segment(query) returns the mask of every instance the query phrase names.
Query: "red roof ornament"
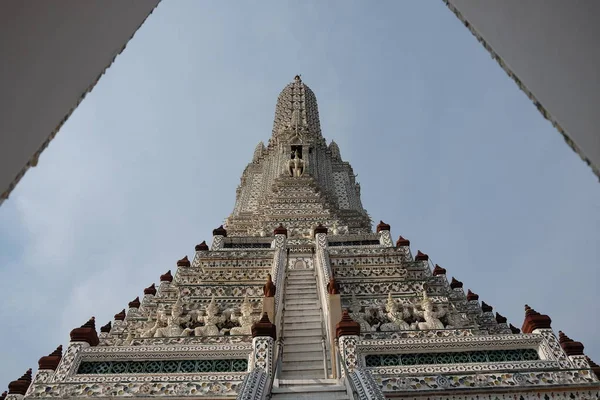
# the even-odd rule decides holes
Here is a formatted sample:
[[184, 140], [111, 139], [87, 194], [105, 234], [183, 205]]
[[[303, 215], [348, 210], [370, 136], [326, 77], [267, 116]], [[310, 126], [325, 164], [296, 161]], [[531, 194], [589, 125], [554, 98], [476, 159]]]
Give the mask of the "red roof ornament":
[[444, 275], [445, 275], [447, 271], [443, 268], [436, 264], [432, 272], [433, 276]]
[[496, 313], [495, 318], [497, 323], [500, 324], [507, 323], [507, 318], [503, 316], [497, 312]]
[[95, 324], [95, 317], [90, 317], [92, 318], [80, 327], [73, 329], [70, 333], [71, 342], [85, 342], [93, 346], [97, 346], [99, 343], [98, 335], [97, 334]]
[[520, 329], [515, 327], [511, 324], [509, 324], [509, 327], [511, 331], [513, 334], [517, 334], [521, 333], [521, 330]]
[[208, 244], [207, 246], [206, 241], [203, 241], [203, 242], [195, 246], [195, 251], [208, 251], [209, 249]]
[[453, 276], [450, 285], [450, 287], [453, 289], [458, 289], [463, 287], [463, 282], [456, 280]]
[[410, 246], [410, 242], [409, 240], [404, 238], [401, 236], [400, 235], [398, 239], [396, 242], [396, 247], [399, 247]]
[[492, 312], [493, 308], [493, 307], [489, 305], [482, 301], [481, 304], [481, 308], [483, 312]]
[[144, 294], [147, 295], [156, 295], [157, 291], [154, 282], [152, 285], [144, 289]]
[[318, 225], [318, 226], [314, 228], [313, 235], [315, 236], [318, 234], [322, 233], [326, 234], [328, 233], [328, 229], [321, 224]]
[[356, 336], [360, 335], [360, 324], [352, 319], [349, 314], [347, 309], [344, 309], [341, 320], [336, 325], [336, 337], [349, 336]]
[[110, 333], [110, 332], [112, 328], [112, 323], [110, 320], [108, 323], [100, 328], [100, 332], [103, 333]]
[[427, 254], [423, 253], [419, 250], [418, 249], [417, 254], [415, 257], [415, 261], [425, 261], [429, 260], [429, 256]]
[[527, 305], [525, 305], [525, 317], [522, 328], [521, 328], [523, 333], [531, 333], [537, 329], [551, 329], [551, 318], [547, 315], [543, 315], [537, 312], [533, 309]]
[[7, 391], [4, 391], [4, 393], [3, 391], [1, 395], [0, 393], [0, 400], [5, 400], [7, 396]]
[[224, 229], [223, 225], [220, 225], [219, 227], [213, 230], [213, 236], [222, 236], [227, 237], [227, 233], [226, 229]]
[[141, 306], [141, 302], [140, 301], [139, 296], [132, 301], [128, 303], [128, 307], [131, 308], [139, 308]]
[[281, 224], [276, 228], [274, 230], [274, 235], [276, 235], [281, 234], [286, 236], [287, 238], [287, 232], [288, 232], [286, 228]]
[[180, 267], [190, 267], [191, 265], [191, 264], [187, 256], [187, 254], [185, 257], [177, 261], [177, 266]]
[[338, 284], [333, 276], [331, 276], [329, 281], [327, 285], [327, 288], [328, 294], [332, 295], [336, 295], [340, 293], [340, 291], [339, 284]]
[[263, 293], [264, 297], [274, 297], [276, 292], [276, 287], [273, 282], [272, 279], [271, 274], [267, 274], [267, 280], [264, 286], [263, 287]]
[[467, 293], [466, 297], [468, 301], [475, 301], [479, 299], [479, 295], [475, 293], [474, 293], [469, 289]]
[[49, 370], [56, 370], [59, 364], [62, 357], [62, 345], [59, 345], [56, 350], [51, 353], [47, 356], [41, 357], [38, 362], [39, 369], [42, 370], [44, 369]]
[[391, 228], [389, 224], [387, 224], [380, 220], [380, 222], [376, 227], [376, 232], [378, 233], [382, 231], [390, 231]]
[[264, 312], [260, 320], [252, 325], [251, 329], [252, 337], [271, 337], [276, 340], [276, 326], [271, 323], [266, 312]]
[[8, 394], [25, 395], [32, 381], [32, 369], [28, 369], [22, 377], [17, 380], [10, 382], [8, 386]]
[[584, 355], [584, 345], [580, 342], [575, 341], [568, 337], [561, 331], [559, 331], [559, 342], [561, 346], [565, 352], [568, 356]]
[[171, 282], [173, 281], [173, 277], [171, 273], [171, 270], [168, 270], [166, 273], [160, 276], [160, 282]]
[[125, 318], [126, 316], [126, 312], [124, 308], [122, 311], [114, 315], [114, 319], [117, 321], [123, 321]]

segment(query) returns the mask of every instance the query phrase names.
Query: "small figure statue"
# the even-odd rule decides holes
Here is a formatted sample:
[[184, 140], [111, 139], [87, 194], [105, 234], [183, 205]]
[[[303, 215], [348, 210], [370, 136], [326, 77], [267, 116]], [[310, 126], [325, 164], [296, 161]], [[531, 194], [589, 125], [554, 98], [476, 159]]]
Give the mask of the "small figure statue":
[[251, 315], [253, 310], [252, 304], [248, 300], [247, 295], [246, 295], [240, 309], [242, 315], [238, 317], [232, 314], [230, 317], [231, 321], [235, 322], [236, 320], [240, 325], [240, 327], [233, 327], [230, 331], [230, 335], [251, 335], [251, 328], [254, 322], [258, 321], [260, 317], [256, 316], [256, 317]]
[[216, 336], [221, 334], [217, 325], [218, 324], [224, 322], [225, 318], [223, 316], [219, 316], [215, 315], [219, 312], [219, 308], [215, 302], [215, 297], [213, 296], [210, 303], [206, 308], [206, 316], [199, 316], [198, 321], [204, 323], [204, 326], [199, 326], [194, 328], [195, 336]]
[[446, 327], [448, 329], [457, 329], [462, 328], [468, 324], [469, 322], [468, 318], [465, 313], [461, 313], [457, 310], [455, 305], [451, 303], [451, 311], [447, 313], [447, 317], [448, 323]]
[[299, 177], [303, 175], [304, 169], [304, 162], [301, 158], [299, 153], [297, 149], [296, 149], [294, 153], [294, 158], [289, 161], [288, 166], [290, 176], [295, 177]]
[[415, 309], [413, 311], [416, 316], [425, 319], [425, 322], [418, 322], [418, 326], [419, 330], [438, 329], [444, 329], [444, 325], [439, 318], [445, 315], [446, 311], [443, 309], [437, 312], [434, 311], [434, 305], [432, 301], [428, 296], [425, 290], [423, 292], [423, 298], [421, 302], [422, 311]]
[[402, 306], [402, 310], [400, 310], [400, 305], [392, 298], [392, 294], [390, 292], [386, 303], [387, 317], [391, 322], [382, 324], [379, 329], [383, 332], [386, 332], [402, 330], [407, 330], [411, 329], [410, 325], [404, 320], [411, 317], [410, 311], [406, 307]]
[[157, 328], [154, 335], [155, 338], [170, 337], [174, 337], [189, 336], [191, 330], [186, 328], [185, 330], [181, 328], [181, 324], [188, 322], [189, 318], [182, 317], [183, 311], [183, 307], [179, 298], [178, 298], [176, 302], [172, 307], [171, 312], [171, 316], [167, 318], [167, 325], [164, 327]]
[[352, 296], [350, 309], [351, 311], [349, 314], [352, 319], [356, 322], [360, 324], [362, 333], [367, 333], [373, 330], [370, 324], [365, 320], [365, 314], [360, 311], [362, 307], [360, 303], [356, 298], [355, 294], [353, 292]]
[[272, 279], [271, 274], [267, 274], [267, 281], [265, 285], [263, 287], [263, 291], [264, 297], [274, 297], [276, 292], [276, 287], [273, 282]]
[[152, 326], [152, 319], [150, 316], [148, 319], [148, 325], [146, 330], [142, 332], [141, 337], [144, 338], [152, 338], [159, 330], [164, 328], [167, 326], [166, 319], [162, 311], [157, 311], [157, 316], [156, 320]]

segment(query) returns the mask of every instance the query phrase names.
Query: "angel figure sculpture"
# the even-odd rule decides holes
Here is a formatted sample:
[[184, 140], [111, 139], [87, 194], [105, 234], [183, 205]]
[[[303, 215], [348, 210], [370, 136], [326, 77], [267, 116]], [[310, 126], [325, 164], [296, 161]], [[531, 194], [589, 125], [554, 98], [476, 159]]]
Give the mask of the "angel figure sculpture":
[[380, 327], [381, 332], [386, 332], [402, 330], [408, 330], [412, 328], [410, 326], [405, 320], [411, 317], [410, 311], [405, 307], [398, 304], [393, 298], [391, 293], [389, 293], [386, 304], [386, 309], [387, 313], [385, 314], [391, 322], [383, 323]]
[[189, 317], [182, 317], [183, 313], [183, 306], [179, 297], [176, 302], [171, 309], [171, 316], [167, 318], [167, 325], [164, 327], [157, 328], [154, 334], [154, 338], [170, 337], [174, 337], [189, 336], [192, 330], [188, 329], [183, 329], [180, 325], [189, 321]]
[[230, 335], [250, 335], [253, 323], [258, 321], [260, 317], [251, 315], [253, 310], [252, 304], [248, 300], [247, 295], [246, 295], [240, 309], [242, 316], [236, 316], [232, 314], [230, 318], [233, 323], [237, 321], [240, 325], [240, 327], [233, 327], [230, 331]]
[[434, 305], [432, 301], [428, 296], [425, 290], [423, 292], [423, 298], [420, 303], [423, 310], [423, 312], [415, 308], [413, 311], [416, 317], [424, 318], [425, 322], [418, 322], [417, 325], [419, 330], [438, 329], [444, 329], [444, 325], [439, 318], [445, 315], [446, 312], [443, 308], [439, 311], [434, 311]]
[[224, 322], [225, 318], [224, 316], [217, 316], [219, 309], [218, 305], [216, 304], [214, 294], [205, 311], [207, 315], [198, 317], [198, 322], [203, 322], [205, 326], [199, 326], [194, 329], [195, 336], [216, 336], [221, 334], [217, 325], [218, 324]]
[[356, 298], [355, 294], [353, 292], [352, 296], [349, 316], [356, 322], [360, 324], [361, 332], [367, 333], [372, 331], [371, 325], [367, 322], [365, 318], [365, 314], [361, 312], [361, 307], [362, 309], [360, 302]]

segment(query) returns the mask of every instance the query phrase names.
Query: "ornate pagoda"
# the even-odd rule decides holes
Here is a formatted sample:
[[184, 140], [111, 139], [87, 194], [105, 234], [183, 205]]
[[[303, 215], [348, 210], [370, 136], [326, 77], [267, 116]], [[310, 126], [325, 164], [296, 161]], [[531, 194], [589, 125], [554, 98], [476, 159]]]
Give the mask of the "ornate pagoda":
[[321, 132], [316, 96], [298, 75], [283, 90], [277, 100], [272, 135], [267, 144], [259, 143], [240, 180], [234, 210], [224, 225], [214, 229], [211, 243], [198, 243], [193, 257], [177, 260], [175, 272], [167, 271], [98, 331], [94, 317], [70, 332], [70, 343], [41, 358], [35, 375], [31, 370], [9, 384], [5, 399], [160, 397], [179, 399], [296, 399], [372, 399], [395, 398], [439, 400], [546, 399], [600, 399], [599, 367], [584, 355], [584, 346], [561, 332], [555, 336], [549, 317], [526, 305], [522, 329], [516, 328], [455, 278], [448, 279], [446, 268], [431, 265], [427, 253], [410, 251], [410, 241], [401, 236], [394, 243], [389, 225], [381, 221], [373, 232], [371, 219], [361, 203], [361, 188], [349, 163], [343, 160], [337, 143], [327, 144]]

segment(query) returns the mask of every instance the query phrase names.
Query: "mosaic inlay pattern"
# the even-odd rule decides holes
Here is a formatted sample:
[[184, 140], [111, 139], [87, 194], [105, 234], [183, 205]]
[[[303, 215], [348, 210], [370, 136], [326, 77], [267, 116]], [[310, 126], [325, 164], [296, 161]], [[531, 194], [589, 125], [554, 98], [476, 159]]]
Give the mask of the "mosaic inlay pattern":
[[221, 360], [215, 359], [204, 359], [202, 360], [167, 360], [145, 361], [106, 361], [82, 362], [79, 367], [77, 374], [155, 374], [162, 373], [166, 374], [175, 373], [195, 373], [218, 372], [245, 372], [248, 368], [248, 359], [242, 359]]
[[476, 363], [501, 362], [508, 361], [526, 361], [539, 360], [539, 356], [537, 351], [533, 349], [518, 349], [514, 350], [500, 350], [457, 352], [433, 353], [409, 354], [372, 354], [364, 356], [367, 367], [391, 366], [433, 364], [453, 364]]

